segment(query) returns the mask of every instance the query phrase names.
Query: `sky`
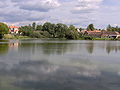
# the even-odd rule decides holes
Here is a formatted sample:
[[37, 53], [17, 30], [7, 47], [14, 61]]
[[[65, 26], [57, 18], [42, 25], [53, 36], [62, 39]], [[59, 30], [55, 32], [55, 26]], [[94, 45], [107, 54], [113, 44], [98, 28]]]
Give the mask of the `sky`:
[[120, 0], [0, 0], [0, 22], [5, 22], [9, 24], [20, 25], [27, 25], [33, 23], [31, 22], [35, 22], [38, 24], [42, 24], [46, 22], [59, 23], [63, 23], [69, 25], [74, 25], [77, 27], [87, 27], [87, 25], [92, 23], [94, 24], [96, 28], [100, 28], [102, 29], [106, 28], [108, 24], [111, 24], [113, 26], [120, 26], [120, 19], [119, 21], [120, 15]]

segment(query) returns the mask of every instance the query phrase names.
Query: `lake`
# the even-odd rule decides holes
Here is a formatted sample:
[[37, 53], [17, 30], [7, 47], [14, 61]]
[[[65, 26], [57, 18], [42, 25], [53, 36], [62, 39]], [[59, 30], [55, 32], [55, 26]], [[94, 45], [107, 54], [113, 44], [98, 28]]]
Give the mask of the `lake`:
[[95, 41], [75, 40], [53, 40], [47, 39], [43, 40], [35, 39], [29, 39], [27, 40], [0, 40], [0, 90], [120, 90], [120, 41]]

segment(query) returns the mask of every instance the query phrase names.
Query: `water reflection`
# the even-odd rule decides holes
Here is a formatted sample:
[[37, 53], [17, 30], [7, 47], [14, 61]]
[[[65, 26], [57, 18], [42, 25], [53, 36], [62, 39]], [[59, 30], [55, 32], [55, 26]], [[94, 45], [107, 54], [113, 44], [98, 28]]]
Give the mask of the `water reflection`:
[[86, 50], [87, 48], [88, 53], [92, 54], [94, 50], [94, 44], [92, 40], [91, 42], [89, 42], [86, 46]]
[[120, 90], [120, 60], [119, 62], [120, 55], [119, 57], [120, 51], [120, 42], [116, 41], [81, 41], [77, 40], [73, 41], [64, 41], [34, 40], [9, 40], [4, 42], [0, 41], [0, 90]]
[[0, 55], [5, 54], [8, 52], [9, 45], [7, 43], [5, 44], [0, 44]]
[[[9, 81], [7, 82], [8, 86], [7, 87], [12, 90], [50, 90], [82, 90], [100, 90], [116, 90], [116, 88], [120, 89], [119, 85], [120, 83], [120, 76], [113, 73], [108, 72], [104, 71], [101, 71], [97, 68], [91, 69], [86, 66], [82, 66], [78, 67], [72, 66], [66, 65], [68, 66], [60, 65], [56, 65], [51, 63], [46, 60], [42, 60], [40, 61], [26, 61], [20, 62], [17, 64], [13, 65], [13, 67], [8, 69], [6, 64], [2, 62], [0, 62], [0, 65], [2, 65], [0, 68], [0, 80], [2, 76], [2, 78], [5, 82], [6, 78], [11, 81]], [[2, 83], [1, 80], [0, 82]]]
[[20, 51], [25, 51], [29, 53], [30, 51], [32, 54], [36, 53], [34, 54], [41, 52], [45, 54], [49, 55], [53, 54], [62, 55], [68, 52], [81, 52], [85, 51], [85, 49], [87, 50], [88, 54], [92, 54], [93, 53], [97, 50], [101, 50], [100, 49], [104, 51], [105, 50], [107, 51], [105, 52], [109, 54], [114, 51], [116, 52], [116, 53], [120, 51], [120, 46], [119, 42], [115, 41], [117, 42], [109, 41], [79, 41], [71, 43], [71, 41], [63, 41], [57, 42], [47, 41], [49, 42], [45, 41], [46, 42], [42, 41], [38, 42], [37, 43], [33, 40], [29, 42], [29, 39], [28, 41], [26, 40], [21, 40], [23, 41], [17, 40], [1, 40], [0, 43], [0, 54], [4, 53], [4, 54], [8, 52], [10, 48], [11, 49], [12, 49]]
[[109, 54], [113, 51], [117, 52], [120, 51], [120, 45], [117, 46], [117, 43], [114, 43], [108, 42], [106, 46], [106, 52]]

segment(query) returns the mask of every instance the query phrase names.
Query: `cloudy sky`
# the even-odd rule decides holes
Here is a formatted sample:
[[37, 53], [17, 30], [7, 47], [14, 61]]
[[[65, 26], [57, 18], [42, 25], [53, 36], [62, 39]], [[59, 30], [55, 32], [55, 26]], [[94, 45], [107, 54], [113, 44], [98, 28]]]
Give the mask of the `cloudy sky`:
[[120, 15], [120, 0], [0, 0], [0, 21], [3, 22], [7, 22], [8, 24], [23, 25], [30, 24], [30, 23], [35, 21], [36, 22], [39, 24], [41, 24], [47, 21], [54, 23], [58, 23], [58, 22], [67, 24], [68, 25], [72, 24], [77, 26], [78, 27], [85, 27], [89, 24], [91, 23], [95, 24], [96, 27], [100, 28], [104, 28], [109, 24], [116, 26], [116, 25], [120, 26], [120, 19], [119, 21]]

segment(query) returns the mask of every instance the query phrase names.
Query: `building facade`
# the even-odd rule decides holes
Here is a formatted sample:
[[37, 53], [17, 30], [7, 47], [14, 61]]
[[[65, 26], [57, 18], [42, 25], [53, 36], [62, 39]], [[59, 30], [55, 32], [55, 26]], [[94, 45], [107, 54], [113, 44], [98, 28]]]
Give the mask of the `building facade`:
[[9, 27], [9, 32], [12, 34], [18, 34], [19, 30], [19, 27], [17, 26], [12, 25], [10, 26]]

